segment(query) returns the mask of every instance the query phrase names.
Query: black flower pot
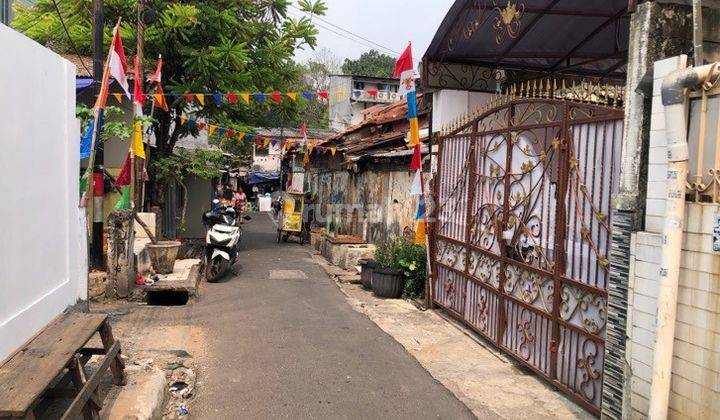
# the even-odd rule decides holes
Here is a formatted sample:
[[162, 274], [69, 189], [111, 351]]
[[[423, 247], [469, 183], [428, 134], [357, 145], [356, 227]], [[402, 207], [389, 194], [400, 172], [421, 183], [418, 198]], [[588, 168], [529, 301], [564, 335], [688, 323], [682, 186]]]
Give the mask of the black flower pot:
[[404, 286], [404, 277], [401, 271], [382, 267], [376, 267], [373, 272], [372, 277], [372, 289], [374, 294], [379, 297], [386, 298], [401, 298]]
[[375, 261], [371, 259], [360, 259], [359, 263], [361, 267], [361, 282], [364, 288], [370, 290], [372, 289], [372, 285], [373, 271], [377, 265]]

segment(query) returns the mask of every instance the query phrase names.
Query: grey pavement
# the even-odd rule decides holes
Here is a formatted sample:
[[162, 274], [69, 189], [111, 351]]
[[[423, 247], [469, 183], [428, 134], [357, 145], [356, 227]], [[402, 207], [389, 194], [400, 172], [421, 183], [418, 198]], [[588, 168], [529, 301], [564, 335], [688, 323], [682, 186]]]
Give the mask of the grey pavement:
[[191, 405], [191, 417], [203, 419], [324, 418], [394, 418], [437, 418], [450, 419], [473, 418], [472, 413], [450, 392], [430, 376], [404, 348], [366, 317], [352, 309], [334, 283], [310, 257], [310, 249], [293, 242], [276, 244], [275, 226], [266, 214], [255, 214], [252, 221], [245, 223], [244, 247], [234, 274], [215, 284], [202, 283], [200, 301], [188, 307], [191, 323], [203, 328], [205, 347], [197, 396]]

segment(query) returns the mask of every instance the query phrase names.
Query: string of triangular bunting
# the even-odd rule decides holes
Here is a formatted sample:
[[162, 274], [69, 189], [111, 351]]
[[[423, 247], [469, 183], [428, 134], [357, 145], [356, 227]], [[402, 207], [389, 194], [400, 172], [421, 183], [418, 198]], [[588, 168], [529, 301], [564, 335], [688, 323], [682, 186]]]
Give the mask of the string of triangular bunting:
[[[199, 121], [183, 115], [179, 117], [182, 125], [186, 125], [191, 131], [207, 131], [208, 138], [225, 138], [229, 140], [236, 139], [240, 141], [254, 142], [259, 147], [263, 148], [276, 147], [279, 143], [281, 147], [287, 151], [296, 146], [301, 146], [304, 141], [303, 139], [280, 139], [254, 134], [205, 121]], [[337, 147], [311, 146], [307, 146], [311, 153], [322, 154], [329, 153], [334, 156], [337, 151]], [[218, 146], [222, 149], [222, 143]]]
[[[248, 106], [253, 102], [260, 104], [271, 102], [278, 104], [286, 100], [296, 102], [301, 98], [308, 101], [328, 102], [330, 98], [330, 92], [322, 90], [320, 91], [284, 92], [275, 91], [268, 93], [259, 92], [253, 93], [248, 92], [230, 93], [211, 92], [207, 93], [157, 93], [146, 95], [153, 98], [156, 104], [168, 103], [172, 105], [179, 100], [183, 100], [188, 103], [197, 104], [204, 106], [212, 101], [215, 105], [243, 103]], [[351, 92], [353, 98], [358, 99], [365, 94], [375, 99], [383, 99], [386, 95], [388, 100], [394, 99], [395, 92], [382, 91], [375, 89], [360, 90], [356, 89]], [[332, 93], [336, 100], [343, 100], [349, 97], [350, 92], [342, 91]], [[122, 93], [113, 93], [112, 95], [118, 103], [122, 103], [128, 96]], [[132, 94], [129, 99], [132, 100]]]

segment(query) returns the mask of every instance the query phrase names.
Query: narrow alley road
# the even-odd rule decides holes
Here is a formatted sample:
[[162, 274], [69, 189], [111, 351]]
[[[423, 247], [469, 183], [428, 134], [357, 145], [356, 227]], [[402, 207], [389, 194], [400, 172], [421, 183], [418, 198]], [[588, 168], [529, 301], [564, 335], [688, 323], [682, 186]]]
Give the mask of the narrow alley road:
[[239, 263], [235, 267], [236, 275], [229, 275], [218, 284], [202, 283], [200, 301], [190, 306], [191, 322], [204, 330], [206, 346], [197, 397], [192, 404], [191, 417], [200, 419], [313, 418], [473, 418], [472, 413], [446, 389], [429, 375], [405, 349], [363, 315], [353, 310], [325, 272], [313, 262], [307, 249], [294, 242], [276, 245], [274, 224], [266, 214], [255, 214], [252, 221], [245, 224], [244, 244]]

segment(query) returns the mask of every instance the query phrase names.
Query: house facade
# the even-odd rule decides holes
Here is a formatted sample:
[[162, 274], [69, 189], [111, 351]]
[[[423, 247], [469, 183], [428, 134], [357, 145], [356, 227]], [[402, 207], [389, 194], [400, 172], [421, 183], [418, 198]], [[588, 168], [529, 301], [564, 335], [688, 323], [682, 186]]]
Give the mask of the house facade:
[[331, 75], [329, 85], [329, 127], [336, 131], [342, 131], [353, 125], [357, 124], [363, 120], [363, 111], [373, 106], [394, 103], [401, 99], [397, 93], [399, 85], [399, 79], [382, 78], [351, 75]]
[[[421, 70], [424, 86], [434, 91], [432, 125], [437, 154], [433, 154], [433, 195], [440, 204], [433, 215], [431, 250], [434, 259], [432, 301], [594, 414], [609, 418], [647, 418], [655, 401], [668, 398], [665, 408], [670, 418], [717, 418], [717, 356], [717, 256], [712, 249], [714, 198], [704, 190], [715, 182], [707, 174], [716, 167], [706, 139], [703, 153], [698, 152], [701, 106], [699, 90], [690, 101], [690, 184], [681, 256], [674, 343], [671, 371], [669, 389], [658, 390], [655, 340], [660, 340], [661, 252], [665, 219], [667, 147], [663, 131], [666, 127], [660, 91], [663, 78], [673, 70], [686, 68], [677, 56], [693, 48], [693, 13], [687, 2], [670, 1], [528, 2], [454, 2], [424, 57]], [[717, 61], [717, 12], [714, 4], [704, 3], [702, 24], [696, 25], [705, 47], [705, 64]], [[715, 127], [714, 91], [707, 91], [705, 127]], [[711, 128], [704, 138], [715, 139]]]
[[[327, 233], [354, 236], [370, 243], [380, 244], [391, 238], [402, 236], [414, 237], [417, 196], [410, 195], [414, 172], [409, 169], [412, 152], [407, 146], [408, 135], [407, 106], [404, 101], [386, 105], [379, 105], [368, 109], [362, 121], [342, 131], [319, 145], [322, 149], [321, 154], [311, 156], [308, 184], [310, 193], [314, 198], [316, 224], [325, 228]], [[421, 93], [418, 97], [419, 124], [423, 141], [427, 141], [430, 108]], [[429, 171], [429, 147], [424, 143], [422, 150], [425, 171]], [[336, 150], [332, 154], [327, 150]]]

